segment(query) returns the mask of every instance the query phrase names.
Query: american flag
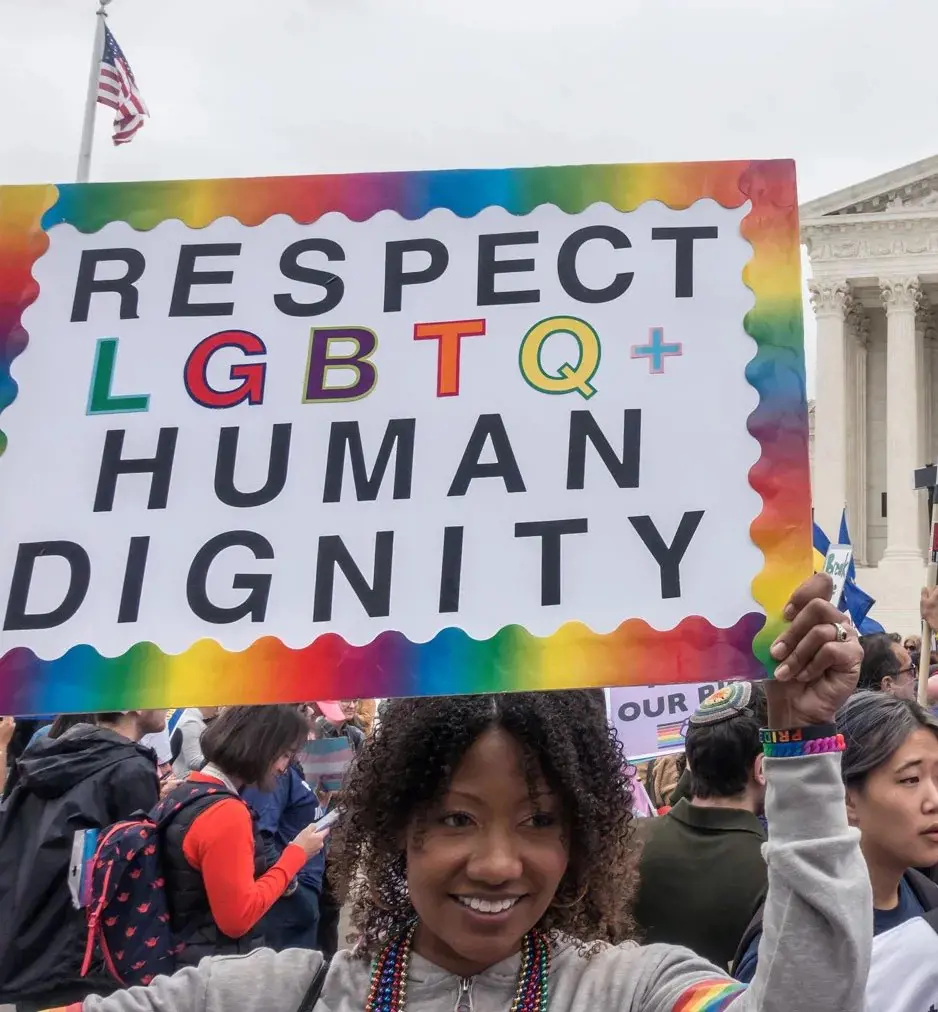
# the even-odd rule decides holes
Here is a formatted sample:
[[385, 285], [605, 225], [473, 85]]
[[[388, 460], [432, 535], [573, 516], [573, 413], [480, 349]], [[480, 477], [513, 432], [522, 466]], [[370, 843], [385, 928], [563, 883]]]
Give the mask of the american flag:
[[121, 49], [109, 28], [105, 25], [105, 42], [98, 75], [97, 102], [115, 110], [112, 138], [115, 145], [129, 142], [144, 122], [149, 113], [137, 87], [133, 73]]

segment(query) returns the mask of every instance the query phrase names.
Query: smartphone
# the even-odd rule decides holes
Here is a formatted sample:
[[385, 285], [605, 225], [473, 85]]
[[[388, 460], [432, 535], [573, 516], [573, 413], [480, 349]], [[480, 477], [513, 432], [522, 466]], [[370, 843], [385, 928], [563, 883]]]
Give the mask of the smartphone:
[[333, 826], [341, 818], [341, 812], [337, 809], [333, 809], [322, 818], [313, 824], [316, 832], [320, 832]]

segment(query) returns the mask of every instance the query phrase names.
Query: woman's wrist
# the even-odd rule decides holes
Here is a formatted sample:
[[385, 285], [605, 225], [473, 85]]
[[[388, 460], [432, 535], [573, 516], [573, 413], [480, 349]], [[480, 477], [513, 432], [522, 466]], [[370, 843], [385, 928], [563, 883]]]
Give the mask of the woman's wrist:
[[760, 738], [763, 744], [768, 743], [772, 744], [814, 740], [835, 735], [839, 732], [834, 723], [788, 728], [761, 728], [760, 733]]
[[809, 719], [794, 707], [791, 697], [791, 683], [774, 681], [769, 679], [764, 682], [767, 705], [767, 727], [771, 729], [788, 730], [826, 725], [833, 720], [833, 714], [823, 715], [823, 719]]
[[845, 741], [834, 723], [789, 729], [761, 729], [760, 738], [764, 755], [770, 758], [791, 758], [845, 751]]

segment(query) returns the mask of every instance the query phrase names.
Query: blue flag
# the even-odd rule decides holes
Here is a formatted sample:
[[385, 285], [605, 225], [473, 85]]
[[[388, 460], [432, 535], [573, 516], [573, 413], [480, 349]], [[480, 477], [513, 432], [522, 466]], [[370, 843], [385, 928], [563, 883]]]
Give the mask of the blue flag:
[[867, 617], [859, 627], [858, 625], [858, 631], [861, 636], [873, 635], [878, 633], [881, 634], [885, 633], [885, 628], [875, 620]]
[[863, 625], [867, 620], [867, 616], [875, 601], [872, 597], [860, 589], [852, 579], [848, 579], [844, 585], [843, 600], [844, 604], [858, 630], [862, 630]]
[[[855, 584], [856, 570], [852, 558], [842, 598], [844, 609], [848, 611], [861, 636], [884, 631], [883, 627], [867, 615], [876, 601]], [[830, 547], [830, 540], [817, 524], [813, 522], [813, 549], [824, 559]], [[844, 510], [841, 521], [839, 536], [839, 544], [851, 544]]]
[[815, 521], [813, 524], [813, 549], [825, 558], [830, 547], [830, 540]]
[[[846, 509], [844, 508], [841, 519], [839, 534], [839, 543], [845, 545], [852, 545], [847, 524]], [[848, 579], [852, 581], [856, 580], [856, 567], [852, 555], [848, 570]]]

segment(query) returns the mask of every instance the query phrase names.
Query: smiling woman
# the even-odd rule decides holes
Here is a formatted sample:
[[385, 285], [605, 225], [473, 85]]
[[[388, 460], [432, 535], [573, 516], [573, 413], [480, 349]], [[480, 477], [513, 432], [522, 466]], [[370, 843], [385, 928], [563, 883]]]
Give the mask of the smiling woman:
[[385, 939], [407, 927], [420, 910], [414, 945], [431, 962], [462, 978], [472, 976], [517, 952], [518, 941], [533, 924], [588, 944], [628, 937], [633, 927], [628, 909], [637, 869], [630, 851], [630, 794], [621, 747], [607, 732], [604, 712], [587, 691], [554, 693], [401, 700], [389, 702], [373, 751], [364, 753], [345, 790], [349, 816], [335, 838], [337, 874], [352, 882], [353, 869], [360, 868], [370, 887], [355, 894], [355, 916], [364, 948], [377, 955]]
[[836, 710], [855, 688], [862, 654], [855, 632], [830, 603], [830, 577], [816, 577], [799, 588], [785, 612], [791, 624], [771, 650], [784, 663], [766, 689], [769, 721], [777, 731], [766, 732], [767, 814], [773, 829], [765, 850], [769, 882], [765, 931], [775, 949], [748, 989], [687, 949], [661, 944], [640, 946], [633, 939], [629, 906], [635, 877], [628, 772], [620, 744], [607, 722], [601, 693], [576, 691], [403, 699], [386, 702], [379, 725], [348, 772], [331, 859], [340, 893], [351, 894], [358, 946], [337, 954], [326, 970], [319, 952], [262, 950], [240, 959], [213, 959], [144, 987], [84, 1001], [83, 1012], [191, 1012], [236, 1007], [243, 1012], [510, 1012], [726, 1012], [788, 1012], [861, 1008], [871, 946], [870, 889], [854, 831], [848, 829], [837, 736], [829, 726]]

